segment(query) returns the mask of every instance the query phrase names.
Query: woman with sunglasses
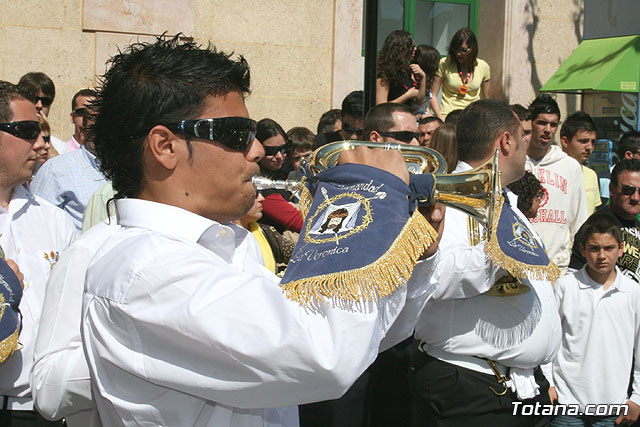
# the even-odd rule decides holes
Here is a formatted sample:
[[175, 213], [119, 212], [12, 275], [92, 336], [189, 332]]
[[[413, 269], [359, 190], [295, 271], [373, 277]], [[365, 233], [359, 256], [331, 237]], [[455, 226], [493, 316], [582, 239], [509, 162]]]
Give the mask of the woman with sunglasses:
[[422, 68], [416, 63], [409, 63], [413, 58], [416, 49], [411, 34], [402, 30], [397, 30], [390, 33], [385, 40], [379, 55], [377, 64], [376, 97], [376, 105], [388, 102], [406, 104], [417, 110], [425, 98], [426, 90], [426, 75]]
[[37, 154], [36, 163], [33, 174], [34, 176], [41, 166], [48, 160], [60, 154], [57, 151], [51, 144], [51, 131], [50, 126], [48, 122], [42, 115], [38, 115], [38, 120], [40, 124], [41, 133], [38, 137], [43, 139], [44, 143], [42, 149], [37, 150]]
[[[289, 163], [285, 162], [288, 145], [288, 138], [282, 127], [272, 119], [264, 118], [257, 123], [256, 137], [263, 145], [265, 155], [259, 162], [261, 176], [277, 180], [284, 180], [292, 169]], [[263, 209], [263, 217], [261, 222], [274, 227], [281, 233], [286, 230], [290, 230], [299, 233], [303, 224], [303, 218], [296, 206], [291, 202], [292, 192], [272, 189], [274, 190], [262, 190], [265, 199], [262, 203]]]
[[[435, 115], [442, 120], [453, 110], [462, 109], [481, 98], [488, 98], [490, 93], [490, 66], [483, 60], [478, 58], [478, 48], [476, 36], [469, 27], [464, 27], [455, 33], [450, 43], [447, 57], [441, 59], [438, 70], [431, 89], [432, 94], [431, 105]], [[442, 104], [438, 106], [437, 95], [442, 87]]]

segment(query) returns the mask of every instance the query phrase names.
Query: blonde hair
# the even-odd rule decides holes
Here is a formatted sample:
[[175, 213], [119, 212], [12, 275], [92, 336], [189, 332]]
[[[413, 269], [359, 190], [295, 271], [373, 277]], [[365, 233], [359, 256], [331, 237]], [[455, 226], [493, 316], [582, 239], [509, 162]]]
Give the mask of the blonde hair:
[[44, 136], [50, 136], [51, 134], [51, 128], [47, 120], [42, 115], [38, 115], [38, 120], [40, 124], [41, 132]]

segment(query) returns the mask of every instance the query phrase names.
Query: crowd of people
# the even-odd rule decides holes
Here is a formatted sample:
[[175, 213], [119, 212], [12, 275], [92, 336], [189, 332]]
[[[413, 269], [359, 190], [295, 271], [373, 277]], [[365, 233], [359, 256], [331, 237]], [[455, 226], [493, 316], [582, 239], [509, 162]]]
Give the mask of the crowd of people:
[[[490, 98], [490, 66], [478, 56], [477, 38], [468, 27], [454, 34], [445, 57], [431, 46], [416, 46], [409, 32], [393, 31], [379, 52], [375, 107], [365, 112], [362, 91], [349, 92], [340, 107], [320, 116], [316, 131], [299, 126], [286, 130], [272, 118], [250, 119], [244, 100], [250, 89], [249, 63], [175, 37], [132, 45], [115, 56], [98, 89], [82, 89], [73, 96], [70, 117], [75, 132], [67, 143], [53, 136], [46, 117], [55, 98], [55, 83], [43, 72], [26, 73], [17, 84], [0, 81], [0, 259], [0, 314], [0, 425], [5, 426], [355, 426], [601, 426], [636, 422], [640, 408], [640, 131], [628, 131], [617, 142], [619, 162], [601, 177], [587, 166], [598, 131], [590, 115], [578, 111], [562, 122], [560, 109], [551, 95], [538, 95], [527, 107]], [[425, 204], [417, 208], [437, 234], [398, 290], [386, 296], [359, 300], [352, 307], [328, 297], [309, 307], [287, 298], [279, 285], [298, 249], [309, 243], [308, 210], [302, 192], [287, 188], [254, 189], [254, 175], [277, 181], [298, 180], [308, 169], [306, 162], [315, 150], [332, 142], [352, 140], [414, 145], [436, 150], [447, 160], [447, 174], [471, 173], [498, 158], [500, 209], [495, 226], [452, 208]], [[373, 197], [382, 199], [380, 188], [401, 188], [410, 201], [417, 190], [399, 151], [358, 147], [341, 153], [339, 164], [357, 164], [384, 171], [385, 179]], [[325, 237], [345, 233], [350, 208], [337, 206], [317, 232]], [[497, 261], [492, 237], [521, 251]], [[380, 245], [377, 235], [368, 234], [361, 249]], [[360, 177], [364, 188], [373, 186], [373, 175]], [[334, 245], [348, 248], [348, 239], [336, 239]], [[608, 182], [606, 195], [600, 193], [602, 179]], [[327, 205], [327, 194], [315, 196]]]

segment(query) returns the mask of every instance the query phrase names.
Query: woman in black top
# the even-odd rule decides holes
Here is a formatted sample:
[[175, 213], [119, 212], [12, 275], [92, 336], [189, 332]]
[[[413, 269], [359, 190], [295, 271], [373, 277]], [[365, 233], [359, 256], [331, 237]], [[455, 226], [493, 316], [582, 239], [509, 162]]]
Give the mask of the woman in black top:
[[411, 106], [415, 109], [421, 105], [426, 93], [426, 74], [418, 64], [410, 64], [414, 54], [415, 48], [413, 38], [410, 33], [402, 30], [396, 30], [388, 35], [379, 54], [377, 66], [378, 73], [376, 83], [376, 105], [387, 102], [403, 103]]

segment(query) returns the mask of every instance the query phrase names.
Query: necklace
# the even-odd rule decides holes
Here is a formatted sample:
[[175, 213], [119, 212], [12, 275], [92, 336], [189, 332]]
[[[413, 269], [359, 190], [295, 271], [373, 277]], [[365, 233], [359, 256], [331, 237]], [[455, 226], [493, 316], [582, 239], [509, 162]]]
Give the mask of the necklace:
[[467, 84], [469, 81], [471, 77], [471, 73], [470, 72], [466, 73], [466, 76], [463, 76], [463, 74], [460, 70], [459, 75], [461, 79], [462, 83], [462, 84], [459, 89], [459, 93], [463, 95], [465, 95], [468, 91]]

